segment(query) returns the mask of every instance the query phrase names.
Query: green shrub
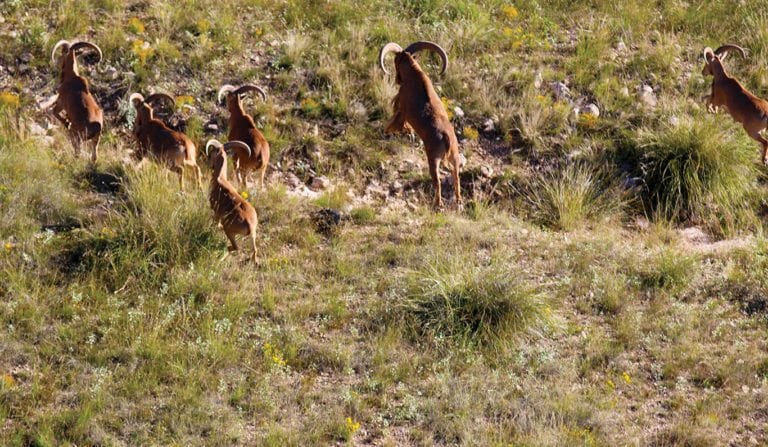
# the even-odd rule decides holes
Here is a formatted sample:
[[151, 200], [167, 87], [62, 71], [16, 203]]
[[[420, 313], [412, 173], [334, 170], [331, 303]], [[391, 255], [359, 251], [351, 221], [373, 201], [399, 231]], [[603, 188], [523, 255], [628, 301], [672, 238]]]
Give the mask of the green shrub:
[[560, 170], [542, 174], [535, 178], [527, 189], [526, 198], [534, 218], [541, 224], [567, 231], [575, 229], [589, 219], [597, 219], [610, 217], [623, 208], [625, 202], [623, 196], [603, 172], [582, 164], [570, 164]]
[[482, 346], [493, 346], [508, 340], [516, 334], [540, 330], [547, 324], [549, 309], [543, 297], [530, 288], [517, 282], [515, 274], [499, 267], [484, 268], [473, 265], [457, 265], [455, 263], [429, 267], [411, 274], [406, 287], [405, 296], [398, 299], [393, 315], [398, 321], [402, 321], [415, 338], [424, 338], [435, 341], [448, 340], [462, 344]]
[[688, 119], [675, 126], [670, 125], [657, 131], [642, 130], [637, 138], [641, 150], [641, 174], [643, 182], [642, 198], [650, 214], [677, 222], [688, 220], [703, 220], [716, 223], [721, 228], [725, 230], [741, 227], [754, 222], [753, 204], [751, 198], [756, 189], [759, 172], [757, 162], [759, 154], [757, 145], [740, 133], [732, 129], [723, 129], [722, 123], [711, 118], [698, 117], [694, 119]]

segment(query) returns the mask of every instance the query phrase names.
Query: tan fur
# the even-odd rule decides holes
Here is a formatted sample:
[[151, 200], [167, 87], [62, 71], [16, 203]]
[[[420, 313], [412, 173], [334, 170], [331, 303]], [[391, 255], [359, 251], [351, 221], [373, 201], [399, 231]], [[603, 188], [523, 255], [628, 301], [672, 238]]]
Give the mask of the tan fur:
[[137, 113], [133, 128], [133, 133], [139, 145], [138, 149], [135, 153], [136, 158], [142, 160], [148, 153], [156, 161], [166, 166], [178, 175], [179, 179], [180, 189], [184, 189], [183, 173], [185, 168], [192, 169], [199, 187], [202, 187], [200, 169], [196, 161], [196, 147], [189, 137], [182, 133], [171, 129], [160, 120], [154, 117], [153, 109], [150, 103], [152, 96], [146, 101], [139, 95], [132, 95], [132, 101]]
[[92, 141], [92, 152], [91, 157], [92, 163], [97, 160], [98, 147], [103, 126], [103, 112], [90, 92], [88, 80], [79, 75], [76, 54], [82, 43], [78, 42], [72, 45], [67, 42], [59, 42], [64, 50], [59, 62], [61, 72], [56, 98], [52, 104], [54, 117], [61, 122], [63, 126], [67, 128], [71, 139], [78, 155], [82, 143], [86, 141]]
[[241, 187], [245, 188], [247, 184], [247, 176], [252, 171], [258, 171], [261, 191], [265, 189], [265, 176], [270, 156], [270, 146], [262, 133], [258, 130], [252, 117], [245, 113], [240, 96], [235, 92], [230, 92], [226, 97], [226, 104], [230, 113], [228, 141], [241, 141], [247, 144], [253, 151], [250, 155], [240, 149], [236, 149], [233, 159], [236, 177]]
[[394, 114], [385, 131], [389, 133], [398, 133], [407, 132], [412, 128], [419, 136], [423, 142], [435, 191], [434, 206], [438, 208], [442, 207], [441, 185], [439, 172], [440, 164], [443, 160], [450, 164], [454, 183], [455, 197], [458, 206], [462, 202], [459, 177], [460, 161], [458, 141], [452, 125], [441, 100], [435, 91], [431, 82], [412, 55], [405, 51], [400, 51], [395, 54], [396, 81], [400, 88], [398, 93], [393, 100], [393, 110]]
[[713, 76], [713, 80], [711, 94], [706, 98], [709, 110], [713, 112], [723, 106], [734, 120], [742, 124], [748, 135], [762, 145], [762, 162], [768, 164], [768, 141], [760, 133], [768, 127], [768, 102], [756, 96], [746, 89], [739, 81], [728, 74], [722, 63], [721, 57], [707, 47], [705, 51], [706, 64], [702, 72], [703, 76]]
[[240, 195], [227, 179], [227, 149], [238, 149], [248, 155], [251, 150], [236, 145], [246, 145], [239, 141], [232, 141], [224, 145], [215, 140], [210, 140], [206, 146], [212, 148], [208, 156], [213, 171], [209, 193], [209, 200], [216, 222], [220, 223], [230, 243], [229, 252], [237, 251], [238, 247], [235, 239], [236, 235], [250, 236], [253, 248], [252, 261], [258, 264], [256, 236], [258, 224], [257, 214], [253, 206], [244, 199]]

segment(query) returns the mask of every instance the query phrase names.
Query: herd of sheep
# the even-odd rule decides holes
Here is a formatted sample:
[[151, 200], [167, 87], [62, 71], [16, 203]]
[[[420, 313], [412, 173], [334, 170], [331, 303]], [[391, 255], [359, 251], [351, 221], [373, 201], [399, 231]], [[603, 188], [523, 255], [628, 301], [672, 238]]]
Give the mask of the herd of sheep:
[[[414, 57], [421, 50], [434, 51], [442, 61], [441, 75], [448, 69], [448, 58], [444, 49], [432, 42], [421, 41], [404, 48], [393, 42], [384, 45], [379, 54], [379, 66], [386, 72], [385, 57], [393, 52], [399, 90], [393, 101], [393, 116], [386, 128], [387, 133], [414, 132], [422, 139], [434, 188], [434, 207], [442, 207], [440, 165], [444, 160], [451, 169], [457, 207], [462, 203], [459, 173], [461, 165], [458, 141], [449, 117], [429, 78]], [[238, 87], [226, 85], [217, 92], [219, 104], [226, 96], [226, 106], [230, 113], [228, 143], [209, 140], [204, 149], [213, 171], [209, 193], [209, 201], [215, 217], [230, 241], [229, 252], [238, 250], [235, 235], [250, 236], [253, 244], [253, 261], [257, 262], [256, 228], [258, 223], [255, 210], [237, 191], [227, 179], [227, 155], [232, 157], [237, 180], [243, 186], [250, 171], [258, 171], [262, 190], [270, 153], [269, 144], [256, 126], [252, 117], [245, 113], [240, 99], [247, 93], [256, 92], [266, 101], [266, 93], [258, 86], [248, 84]], [[51, 57], [54, 63], [59, 52], [60, 77], [56, 95], [44, 105], [67, 130], [77, 151], [84, 144], [91, 144], [91, 161], [96, 162], [103, 125], [103, 112], [90, 92], [88, 81], [79, 75], [76, 55], [81, 50], [97, 52], [99, 62], [103, 55], [97, 45], [85, 41], [70, 42], [63, 40], [54, 45]], [[175, 106], [175, 99], [159, 92], [146, 97], [134, 92], [128, 100], [137, 111], [132, 132], [138, 144], [135, 156], [140, 159], [148, 157], [167, 167], [179, 176], [180, 188], [184, 188], [184, 171], [191, 169], [200, 187], [201, 173], [197, 163], [197, 150], [193, 141], [183, 133], [172, 129], [154, 115], [153, 107], [163, 100]], [[735, 120], [742, 123], [749, 136], [762, 144], [762, 161], [768, 164], [768, 141], [760, 133], [768, 127], [768, 102], [755, 96], [728, 74], [722, 63], [732, 50], [745, 56], [745, 50], [735, 45], [725, 45], [715, 50], [706, 47], [703, 54], [705, 61], [703, 75], [714, 77], [711, 93], [706, 99], [711, 113], [723, 106]]]

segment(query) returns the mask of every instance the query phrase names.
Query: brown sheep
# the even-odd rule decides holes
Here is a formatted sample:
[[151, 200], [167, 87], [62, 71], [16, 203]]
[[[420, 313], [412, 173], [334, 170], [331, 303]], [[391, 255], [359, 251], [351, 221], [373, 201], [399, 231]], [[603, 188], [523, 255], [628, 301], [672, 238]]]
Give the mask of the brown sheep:
[[213, 170], [209, 194], [209, 201], [216, 221], [220, 224], [231, 244], [227, 252], [238, 251], [235, 235], [251, 236], [253, 251], [252, 259], [254, 263], [258, 264], [256, 234], [258, 223], [257, 215], [253, 206], [244, 199], [230, 183], [227, 178], [227, 153], [234, 156], [235, 150], [243, 151], [250, 156], [250, 149], [243, 141], [233, 141], [223, 144], [213, 138], [207, 142], [205, 150]]
[[247, 188], [247, 175], [252, 171], [259, 171], [260, 187], [264, 191], [265, 176], [270, 156], [270, 149], [269, 144], [263, 135], [257, 128], [252, 117], [245, 113], [241, 99], [242, 95], [252, 91], [258, 93], [264, 102], [268, 97], [263, 89], [250, 83], [236, 88], [231, 85], [225, 85], [218, 91], [218, 103], [222, 104], [222, 98], [226, 93], [226, 106], [230, 113], [228, 140], [233, 141], [238, 140], [247, 144], [253, 151], [248, 156], [243, 149], [236, 149], [233, 157], [235, 173], [238, 181], [243, 188]]
[[133, 93], [129, 100], [137, 112], [133, 127], [133, 133], [139, 145], [139, 149], [134, 154], [137, 159], [142, 160], [148, 153], [157, 161], [165, 165], [179, 176], [180, 189], [184, 190], [183, 173], [183, 168], [187, 167], [193, 170], [199, 187], [202, 187], [200, 169], [196, 162], [196, 147], [189, 137], [182, 133], [171, 129], [160, 120], [155, 118], [152, 103], [159, 99], [165, 100], [171, 104], [175, 104], [175, 100], [167, 94], [157, 93], [151, 95], [145, 99], [141, 94]]
[[462, 200], [459, 174], [460, 166], [460, 158], [458, 141], [454, 129], [441, 100], [435, 91], [430, 80], [414, 58], [415, 53], [424, 50], [431, 50], [438, 54], [442, 61], [441, 75], [448, 69], [448, 58], [446, 52], [435, 43], [422, 41], [411, 44], [404, 51], [397, 43], [388, 43], [380, 50], [379, 61], [380, 68], [387, 73], [384, 63], [384, 57], [391, 52], [395, 53], [396, 82], [401, 87], [393, 100], [394, 115], [386, 129], [386, 133], [399, 133], [408, 131], [410, 126], [419, 136], [423, 142], [435, 191], [434, 205], [437, 209], [442, 207], [441, 185], [439, 170], [441, 161], [445, 161], [451, 165], [456, 205], [461, 206]]
[[762, 162], [768, 165], [768, 140], [760, 134], [768, 127], [768, 102], [756, 96], [749, 91], [736, 79], [729, 76], [721, 62], [727, 57], [729, 51], [735, 50], [745, 57], [745, 49], [735, 45], [725, 45], [714, 51], [708, 47], [704, 50], [704, 57], [706, 64], [702, 71], [703, 76], [713, 76], [711, 95], [707, 96], [708, 108], [712, 113], [719, 107], [725, 107], [733, 119], [742, 124], [748, 135], [762, 145]]
[[54, 47], [51, 54], [52, 62], [56, 63], [55, 56], [60, 48], [64, 51], [59, 59], [60, 72], [60, 80], [57, 90], [57, 94], [42, 107], [46, 109], [53, 106], [53, 114], [69, 132], [70, 138], [75, 146], [76, 154], [79, 155], [81, 144], [86, 141], [92, 141], [92, 148], [91, 161], [95, 162], [97, 158], [98, 147], [103, 126], [103, 112], [91, 94], [87, 79], [79, 75], [76, 57], [79, 50], [86, 49], [95, 51], [98, 55], [98, 63], [102, 58], [102, 53], [99, 47], [92, 43], [80, 41], [72, 43], [62, 39]]

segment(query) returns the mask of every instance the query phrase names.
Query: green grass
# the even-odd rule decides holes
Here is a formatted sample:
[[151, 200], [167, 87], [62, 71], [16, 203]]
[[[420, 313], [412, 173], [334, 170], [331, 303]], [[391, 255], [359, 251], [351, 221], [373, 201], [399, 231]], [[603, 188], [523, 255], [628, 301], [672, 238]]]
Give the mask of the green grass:
[[[702, 48], [732, 41], [750, 47], [748, 59], [729, 58], [727, 68], [760, 97], [768, 91], [764, 3], [720, 0], [625, 2], [548, 0], [439, 2], [432, 0], [380, 2], [226, 0], [49, 2], [9, 0], [0, 5], [0, 208], [0, 445], [484, 445], [495, 446], [766, 445], [764, 405], [768, 371], [765, 343], [768, 252], [763, 233], [767, 189], [758, 148], [726, 114], [705, 115], [700, 101], [711, 83], [700, 75]], [[250, 82], [265, 87], [270, 100], [244, 102], [273, 147], [267, 192], [248, 191], [259, 216], [259, 267], [240, 252], [223, 259], [228, 240], [212, 220], [206, 193], [210, 172], [203, 164], [204, 188], [179, 191], [175, 176], [156, 164], [133, 165], [127, 92], [163, 91], [192, 98], [193, 111], [178, 111], [196, 145], [225, 136], [228, 112], [214, 101], [220, 84]], [[434, 212], [423, 149], [405, 138], [383, 136], [397, 86], [375, 66], [378, 50], [388, 40], [406, 45], [418, 39], [433, 40], [449, 50], [450, 69], [439, 77], [436, 57], [419, 58], [452, 113], [455, 129], [478, 129], [461, 147], [469, 162], [462, 173], [465, 209]], [[49, 50], [58, 39], [88, 38], [103, 47], [105, 59], [99, 66], [80, 65], [107, 114], [98, 164], [76, 157], [62, 129], [47, 131], [49, 139], [32, 135], [32, 123], [47, 123], [33, 104], [54, 92]], [[576, 103], [594, 102], [602, 112], [597, 119], [576, 118], [571, 102], [555, 98], [550, 84], [567, 81]], [[282, 184], [287, 171], [306, 183], [319, 174], [330, 178], [331, 188], [310, 199]], [[334, 208], [350, 216], [330, 234], [316, 225], [318, 208]], [[641, 85], [653, 86], [660, 103], [654, 108], [637, 104]], [[711, 240], [690, 240], [680, 229], [697, 225]]]

